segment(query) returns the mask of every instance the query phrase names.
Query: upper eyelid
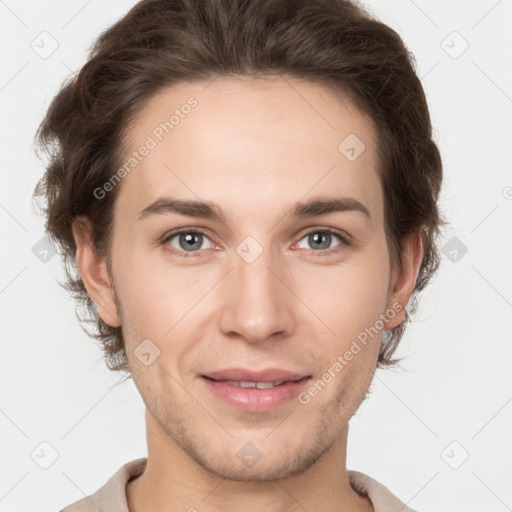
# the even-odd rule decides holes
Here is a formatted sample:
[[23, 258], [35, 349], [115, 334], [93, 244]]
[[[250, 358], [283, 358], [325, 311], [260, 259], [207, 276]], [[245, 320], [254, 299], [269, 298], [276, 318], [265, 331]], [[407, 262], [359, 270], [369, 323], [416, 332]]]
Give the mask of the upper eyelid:
[[[195, 227], [191, 228], [187, 227], [178, 228], [169, 232], [162, 237], [162, 242], [165, 242], [183, 233], [199, 233], [211, 239], [212, 237], [207, 232], [207, 231], [202, 228]], [[216, 240], [211, 240], [214, 242]]]

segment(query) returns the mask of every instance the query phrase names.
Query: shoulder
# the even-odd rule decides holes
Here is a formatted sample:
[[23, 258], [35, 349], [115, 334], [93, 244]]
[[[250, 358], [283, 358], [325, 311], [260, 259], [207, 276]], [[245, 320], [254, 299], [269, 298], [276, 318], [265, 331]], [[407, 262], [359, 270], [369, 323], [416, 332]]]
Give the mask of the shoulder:
[[352, 488], [362, 496], [369, 498], [373, 505], [375, 512], [417, 512], [405, 504], [385, 486], [371, 477], [361, 472], [350, 470], [347, 473]]
[[96, 512], [101, 509], [104, 512], [111, 510], [118, 512], [129, 512], [126, 497], [126, 485], [128, 481], [140, 475], [145, 470], [147, 458], [139, 458], [123, 464], [110, 478], [107, 482], [94, 493], [83, 498], [63, 508], [58, 512]]

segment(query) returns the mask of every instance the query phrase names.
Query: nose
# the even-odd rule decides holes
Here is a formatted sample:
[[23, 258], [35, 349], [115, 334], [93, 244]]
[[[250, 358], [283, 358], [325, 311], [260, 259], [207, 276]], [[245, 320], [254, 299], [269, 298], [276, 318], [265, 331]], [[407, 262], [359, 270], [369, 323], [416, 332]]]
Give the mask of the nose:
[[224, 334], [231, 337], [239, 336], [250, 343], [262, 343], [271, 338], [274, 343], [277, 337], [287, 337], [293, 330], [294, 317], [293, 312], [297, 299], [290, 288], [291, 275], [286, 270], [286, 265], [270, 250], [264, 250], [253, 262], [235, 253], [233, 259], [233, 268], [223, 283], [222, 294], [223, 307], [220, 322], [220, 327]]

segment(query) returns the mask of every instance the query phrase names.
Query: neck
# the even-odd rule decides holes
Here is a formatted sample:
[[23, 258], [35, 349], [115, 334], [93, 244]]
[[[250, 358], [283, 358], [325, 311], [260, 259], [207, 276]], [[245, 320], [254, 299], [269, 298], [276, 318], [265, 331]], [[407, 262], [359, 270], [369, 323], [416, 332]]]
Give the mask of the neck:
[[326, 452], [312, 465], [302, 472], [279, 480], [251, 481], [236, 481], [222, 478], [201, 466], [185, 450], [163, 431], [151, 415], [146, 411], [148, 453], [146, 469], [142, 475], [127, 484], [127, 499], [130, 512], [143, 512], [149, 510], [165, 510], [169, 512], [198, 511], [219, 512], [229, 510], [240, 512], [251, 512], [255, 510], [264, 510], [268, 512], [291, 512], [308, 510], [336, 512], [374, 512], [370, 499], [361, 497], [350, 485], [347, 474], [346, 465], [347, 426]]

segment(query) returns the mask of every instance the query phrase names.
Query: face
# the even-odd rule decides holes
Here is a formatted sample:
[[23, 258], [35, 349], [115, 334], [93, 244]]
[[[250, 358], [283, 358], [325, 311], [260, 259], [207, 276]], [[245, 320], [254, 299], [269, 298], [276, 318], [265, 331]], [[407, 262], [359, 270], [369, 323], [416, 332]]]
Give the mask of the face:
[[[339, 438], [364, 398], [371, 383], [382, 339], [383, 315], [391, 307], [389, 254], [384, 231], [384, 199], [377, 171], [375, 133], [369, 120], [342, 97], [320, 86], [296, 80], [268, 78], [181, 84], [155, 95], [132, 124], [127, 139], [128, 157], [138, 150], [139, 162], [122, 179], [115, 207], [112, 253], [112, 277], [117, 300], [108, 313], [101, 307], [100, 314], [110, 325], [122, 324], [132, 377], [145, 403], [151, 428], [187, 452], [203, 467], [224, 478], [239, 480], [284, 478], [307, 469]], [[305, 379], [268, 389], [245, 389], [203, 377], [232, 367], [249, 370], [282, 369]], [[162, 203], [167, 199], [208, 203], [209, 207], [193, 208]], [[326, 208], [297, 208], [314, 201], [334, 201]], [[400, 323], [398, 315], [384, 323], [384, 330]], [[161, 127], [177, 109], [172, 129]], [[253, 464], [242, 463], [247, 454], [258, 460]], [[377, 326], [379, 333], [368, 337], [368, 330]]]

